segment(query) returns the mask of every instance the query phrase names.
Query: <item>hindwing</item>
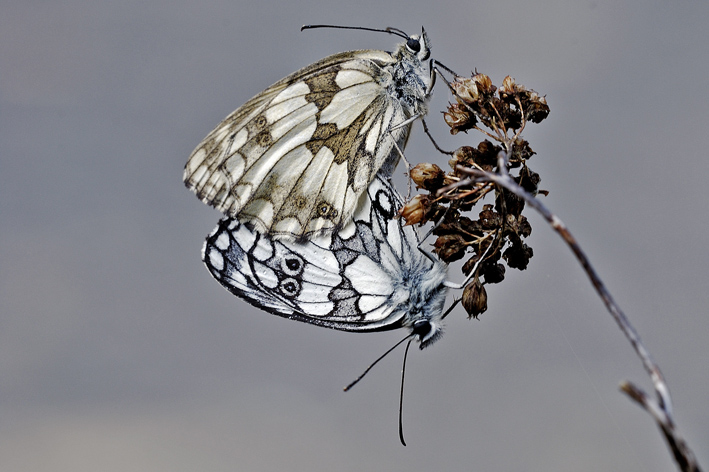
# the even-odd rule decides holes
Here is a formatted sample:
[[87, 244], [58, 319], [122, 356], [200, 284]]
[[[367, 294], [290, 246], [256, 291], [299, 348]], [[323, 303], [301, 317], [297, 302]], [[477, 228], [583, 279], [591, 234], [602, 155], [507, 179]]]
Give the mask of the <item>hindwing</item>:
[[425, 322], [430, 328], [419, 337], [423, 344], [433, 342], [440, 333], [440, 319], [447, 288], [443, 285], [446, 274], [446, 265], [429, 259], [418, 247], [418, 238], [414, 229], [395, 217], [401, 202], [400, 197], [385, 179], [379, 175], [369, 187], [350, 224], [337, 233], [321, 235], [307, 242], [276, 240], [254, 231], [235, 219], [224, 219], [208, 237], [203, 250], [203, 259], [210, 273], [229, 291], [256, 306], [276, 315], [331, 328], [349, 331], [375, 331], [407, 327], [413, 331], [415, 322]]

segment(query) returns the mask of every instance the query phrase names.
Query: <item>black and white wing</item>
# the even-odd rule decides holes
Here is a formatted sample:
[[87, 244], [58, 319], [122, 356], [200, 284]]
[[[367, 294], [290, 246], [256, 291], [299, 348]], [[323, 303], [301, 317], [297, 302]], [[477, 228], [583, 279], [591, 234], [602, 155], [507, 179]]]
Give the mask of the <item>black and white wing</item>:
[[351, 223], [337, 233], [322, 235], [305, 242], [273, 239], [250, 229], [235, 219], [223, 219], [207, 239], [203, 251], [203, 259], [210, 272], [226, 289], [250, 303], [276, 315], [334, 329], [349, 331], [378, 331], [406, 327], [419, 336], [422, 348], [434, 341], [441, 334], [441, 316], [447, 290], [444, 284], [447, 268], [444, 263], [430, 260], [418, 247], [419, 241], [415, 230], [396, 217], [402, 199], [384, 177], [378, 176], [367, 189], [367, 198], [362, 198]]
[[300, 70], [269, 87], [232, 113], [196, 147], [185, 166], [183, 178], [185, 184], [204, 202], [215, 207], [226, 215], [250, 223], [257, 232], [265, 233], [276, 239], [308, 239], [316, 235], [339, 230], [350, 221], [362, 194], [378, 172], [391, 175], [399, 159], [394, 143], [403, 149], [409, 135], [412, 120], [425, 114], [432, 81], [424, 65], [430, 54], [430, 44], [423, 30], [421, 35], [411, 36], [392, 53], [373, 50], [350, 51], [333, 55]]

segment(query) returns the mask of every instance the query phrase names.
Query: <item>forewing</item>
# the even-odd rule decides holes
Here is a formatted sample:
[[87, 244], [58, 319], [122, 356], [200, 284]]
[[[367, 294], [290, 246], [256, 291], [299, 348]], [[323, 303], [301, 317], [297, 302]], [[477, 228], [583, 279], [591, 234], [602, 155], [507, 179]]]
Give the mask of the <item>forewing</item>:
[[[276, 238], [287, 237], [305, 238], [339, 229], [349, 222], [362, 194], [384, 163], [390, 173], [398, 159], [388, 128], [406, 120], [401, 104], [387, 93], [387, 68], [394, 60], [390, 54], [382, 51], [353, 51], [334, 55], [299, 71], [271, 86], [231, 114], [195, 149], [185, 167], [184, 180], [200, 199], [232, 217], [238, 216], [242, 222], [251, 222], [256, 230]], [[398, 144], [404, 146], [411, 125], [396, 128], [392, 133]]]

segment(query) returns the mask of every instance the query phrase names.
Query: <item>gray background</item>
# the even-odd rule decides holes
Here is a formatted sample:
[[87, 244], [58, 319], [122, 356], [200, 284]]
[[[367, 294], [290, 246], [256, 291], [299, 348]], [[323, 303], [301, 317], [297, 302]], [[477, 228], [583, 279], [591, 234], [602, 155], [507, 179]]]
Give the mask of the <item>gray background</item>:
[[[334, 30], [298, 31], [305, 22], [398, 27], [414, 33], [425, 24], [437, 59], [464, 73], [477, 68], [499, 84], [506, 74], [547, 96], [552, 112], [546, 123], [530, 126], [525, 134], [538, 154], [530, 162], [551, 193], [545, 200], [573, 230], [663, 369], [673, 391], [677, 420], [705, 468], [709, 467], [707, 268], [709, 236], [706, 142], [709, 74], [707, 2], [585, 1], [284, 1], [2, 2], [0, 42], [0, 469], [4, 471], [175, 471], [448, 470], [523, 471], [672, 470], [673, 465], [658, 431], [647, 415], [617, 391], [618, 382], [628, 378], [650, 388], [642, 368], [566, 248], [538, 217], [532, 217], [534, 257], [528, 272], [509, 272], [506, 283], [490, 289], [490, 308], [480, 321], [468, 321], [461, 309], [448, 318], [446, 336], [432, 348], [409, 356], [404, 420], [409, 447], [399, 446], [396, 427], [401, 350], [388, 358], [347, 395], [340, 390], [403, 333], [361, 335], [321, 329], [259, 312], [222, 290], [199, 261], [202, 241], [220, 216], [182, 187], [182, 167], [193, 148], [228, 113], [280, 77], [331, 53], [358, 48], [392, 49], [398, 39], [383, 34]], [[428, 121], [445, 148], [480, 141], [480, 134], [450, 138], [439, 117], [450, 96], [439, 82]], [[411, 161], [447, 162], [427, 142], [418, 123], [406, 153]]]

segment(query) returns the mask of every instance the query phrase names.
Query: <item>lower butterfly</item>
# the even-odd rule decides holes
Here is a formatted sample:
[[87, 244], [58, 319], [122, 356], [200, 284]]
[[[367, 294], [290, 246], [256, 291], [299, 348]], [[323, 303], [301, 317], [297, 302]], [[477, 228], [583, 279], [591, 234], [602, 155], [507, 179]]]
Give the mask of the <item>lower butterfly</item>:
[[426, 255], [418, 248], [419, 242], [415, 229], [395, 217], [402, 204], [401, 198], [385, 177], [377, 176], [367, 189], [366, 198], [362, 198], [351, 223], [337, 233], [319, 236], [307, 242], [276, 240], [257, 232], [234, 219], [223, 219], [207, 239], [203, 249], [203, 259], [209, 271], [226, 289], [250, 303], [276, 315], [339, 330], [364, 332], [408, 328], [412, 334], [417, 336], [422, 350], [441, 336], [441, 318], [447, 292], [446, 281], [447, 265]]

